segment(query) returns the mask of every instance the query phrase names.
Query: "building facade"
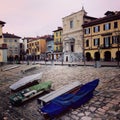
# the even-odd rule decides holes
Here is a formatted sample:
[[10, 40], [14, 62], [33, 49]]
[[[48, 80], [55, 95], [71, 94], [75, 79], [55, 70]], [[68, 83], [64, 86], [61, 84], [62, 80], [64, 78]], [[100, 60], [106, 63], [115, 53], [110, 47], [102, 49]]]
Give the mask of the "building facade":
[[44, 57], [46, 53], [46, 41], [45, 37], [35, 37], [37, 38], [32, 38], [28, 39], [27, 44], [27, 55], [29, 55], [29, 59], [32, 60], [37, 60], [44, 59]]
[[25, 51], [25, 47], [22, 41], [20, 44], [20, 61], [24, 61], [25, 59], [26, 52]]
[[12, 62], [19, 59], [20, 57], [20, 38], [22, 38], [13, 34], [7, 33], [3, 33], [3, 35], [4, 43], [7, 44], [7, 49], [8, 47], [7, 51], [7, 55], [8, 61], [11, 61]]
[[5, 22], [1, 21], [0, 22], [0, 63], [8, 62], [7, 61], [7, 44], [4, 43], [3, 35], [2, 28], [5, 24]]
[[82, 10], [81, 10], [63, 18], [63, 32], [62, 36], [63, 44], [64, 60], [64, 61], [68, 61], [70, 62], [74, 61], [78, 61], [82, 59], [83, 57], [83, 29], [82, 24], [85, 24], [83, 23], [88, 22], [92, 20], [96, 19], [96, 18], [88, 16], [87, 15], [87, 14], [84, 9], [83, 7]]
[[62, 27], [58, 27], [58, 29], [53, 31], [54, 33], [54, 60], [61, 60], [62, 58], [63, 46], [62, 35], [63, 31]]
[[46, 55], [48, 60], [52, 60], [53, 59], [54, 51], [54, 36], [53, 35], [49, 35], [46, 39]]
[[94, 60], [101, 60], [105, 61], [120, 60], [120, 53], [119, 49], [120, 45], [120, 12], [114, 12], [108, 11], [105, 13], [105, 17], [97, 19], [93, 21], [87, 23], [83, 25], [84, 31], [84, 52], [87, 61]]

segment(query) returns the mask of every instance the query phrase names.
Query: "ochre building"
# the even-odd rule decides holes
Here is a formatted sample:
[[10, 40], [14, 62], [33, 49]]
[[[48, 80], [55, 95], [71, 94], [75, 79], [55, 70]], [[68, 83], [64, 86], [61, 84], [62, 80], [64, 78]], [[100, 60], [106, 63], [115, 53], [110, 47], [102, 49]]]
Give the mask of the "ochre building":
[[29, 59], [34, 60], [44, 59], [46, 50], [46, 39], [43, 37], [39, 37], [35, 38], [32, 38], [27, 41], [27, 49], [28, 47], [27, 52], [29, 56]]
[[62, 59], [62, 54], [63, 50], [62, 52], [63, 48], [62, 35], [63, 30], [62, 27], [58, 27], [58, 29], [53, 31], [54, 33], [54, 60], [58, 60]]
[[83, 25], [84, 31], [84, 40], [83, 44], [84, 48], [84, 55], [87, 61], [93, 60], [110, 61], [120, 60], [120, 50], [119, 52], [120, 46], [120, 12], [116, 12], [108, 11], [105, 13], [105, 17], [99, 18], [93, 21], [86, 23]]

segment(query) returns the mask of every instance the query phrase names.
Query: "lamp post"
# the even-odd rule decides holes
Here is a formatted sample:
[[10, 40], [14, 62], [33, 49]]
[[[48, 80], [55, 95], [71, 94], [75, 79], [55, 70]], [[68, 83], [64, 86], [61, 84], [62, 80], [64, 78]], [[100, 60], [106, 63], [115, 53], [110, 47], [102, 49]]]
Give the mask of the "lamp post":
[[118, 69], [120, 66], [120, 62], [119, 64], [120, 58], [120, 47], [119, 49], [120, 45], [120, 35], [118, 35], [117, 38], [117, 43], [118, 51], [117, 58], [118, 64], [117, 62]]
[[62, 51], [61, 58], [62, 56], [61, 62], [63, 63], [61, 63], [63, 67], [64, 57], [64, 51], [63, 51], [65, 47], [65, 45], [63, 45], [62, 47]]
[[29, 50], [27, 48], [25, 55], [26, 53], [26, 57], [27, 65], [29, 65]]
[[95, 57], [95, 67], [97, 68], [101, 67], [100, 62], [101, 57], [100, 56], [100, 52], [101, 46], [98, 45], [97, 50], [98, 48], [98, 52], [96, 52]]
[[120, 66], [120, 30], [119, 29], [115, 31], [115, 33], [117, 40], [117, 48], [118, 50], [116, 56], [117, 60], [116, 58], [117, 62], [118, 69]]
[[85, 51], [85, 46], [84, 35], [80, 35], [81, 38], [83, 42], [80, 46], [82, 48], [83, 52], [83, 59], [82, 57], [84, 64], [84, 66], [86, 66], [86, 62]]

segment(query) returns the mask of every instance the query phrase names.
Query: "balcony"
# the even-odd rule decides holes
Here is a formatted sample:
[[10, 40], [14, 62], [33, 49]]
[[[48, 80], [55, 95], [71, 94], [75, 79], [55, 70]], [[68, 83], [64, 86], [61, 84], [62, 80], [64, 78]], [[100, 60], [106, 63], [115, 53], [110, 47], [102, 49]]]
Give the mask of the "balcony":
[[55, 45], [62, 44], [62, 42], [60, 41], [55, 41], [54, 43]]
[[112, 48], [112, 44], [107, 45], [103, 44], [100, 48], [101, 49], [108, 49]]
[[0, 44], [0, 48], [5, 49], [7, 49], [7, 44]]

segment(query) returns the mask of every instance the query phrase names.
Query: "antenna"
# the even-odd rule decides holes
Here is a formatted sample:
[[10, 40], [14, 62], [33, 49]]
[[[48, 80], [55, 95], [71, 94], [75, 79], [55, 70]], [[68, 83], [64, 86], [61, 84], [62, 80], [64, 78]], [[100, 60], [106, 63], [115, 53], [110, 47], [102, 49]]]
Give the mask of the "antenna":
[[81, 0], [82, 10], [84, 10], [84, 0]]

